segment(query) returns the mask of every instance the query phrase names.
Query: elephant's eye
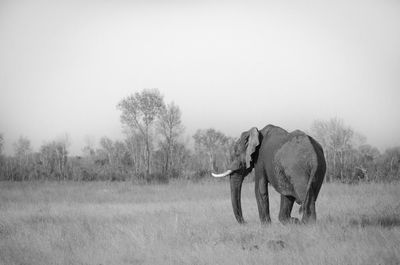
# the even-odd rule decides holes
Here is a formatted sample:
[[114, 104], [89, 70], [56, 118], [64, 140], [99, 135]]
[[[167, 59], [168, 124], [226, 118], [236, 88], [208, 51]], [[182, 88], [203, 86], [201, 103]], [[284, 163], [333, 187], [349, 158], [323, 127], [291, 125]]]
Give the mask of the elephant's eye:
[[236, 157], [240, 156], [241, 152], [236, 148], [234, 153]]
[[236, 144], [233, 149], [233, 152], [236, 156], [238, 152], [238, 148]]

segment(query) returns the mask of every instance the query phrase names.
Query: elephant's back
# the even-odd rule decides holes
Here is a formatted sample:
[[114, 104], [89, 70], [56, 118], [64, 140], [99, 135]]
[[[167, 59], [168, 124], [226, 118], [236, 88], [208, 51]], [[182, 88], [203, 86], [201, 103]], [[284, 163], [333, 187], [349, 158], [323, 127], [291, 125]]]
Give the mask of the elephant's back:
[[282, 194], [292, 196], [295, 198], [297, 203], [302, 203], [305, 199], [309, 180], [317, 166], [317, 156], [309, 137], [303, 132], [298, 130], [288, 134], [285, 142], [276, 152], [274, 156], [275, 174], [279, 175], [276, 189]]

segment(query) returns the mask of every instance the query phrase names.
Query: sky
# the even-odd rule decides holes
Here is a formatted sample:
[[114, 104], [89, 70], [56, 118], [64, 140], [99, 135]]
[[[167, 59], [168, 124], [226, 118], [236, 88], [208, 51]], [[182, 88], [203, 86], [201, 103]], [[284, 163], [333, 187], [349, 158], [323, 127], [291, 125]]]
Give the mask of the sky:
[[34, 150], [38, 150], [42, 144], [67, 134], [71, 142], [70, 153], [79, 155], [87, 138], [97, 141], [104, 135], [116, 140], [123, 138], [120, 113], [116, 106], [122, 98], [146, 88], [158, 88], [167, 103], [173, 101], [181, 108], [186, 137], [190, 138], [197, 129], [214, 128], [234, 137], [254, 126], [261, 128], [268, 124], [275, 124], [290, 131], [297, 129], [308, 131], [314, 120], [327, 120], [336, 116], [367, 138], [367, 142], [382, 150], [400, 143], [400, 0], [295, 1], [278, 0], [264, 1], [249, 0], [225, 1], [173, 0], [169, 1], [155, 0], [130, 1], [60, 0], [0, 0], [0, 131], [5, 137], [5, 153], [12, 154], [14, 143], [21, 135], [30, 139]]

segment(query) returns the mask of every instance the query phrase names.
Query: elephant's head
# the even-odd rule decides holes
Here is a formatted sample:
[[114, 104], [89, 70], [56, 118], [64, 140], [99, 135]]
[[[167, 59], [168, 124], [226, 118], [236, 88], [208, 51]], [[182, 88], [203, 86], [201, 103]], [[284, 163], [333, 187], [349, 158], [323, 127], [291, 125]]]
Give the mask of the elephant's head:
[[233, 210], [236, 218], [239, 223], [243, 223], [244, 222], [242, 214], [241, 205], [241, 189], [243, 180], [246, 175], [251, 172], [257, 159], [259, 146], [261, 142], [261, 135], [257, 129], [258, 128], [253, 127], [248, 131], [242, 133], [240, 138], [236, 142], [234, 146], [234, 150], [233, 154], [231, 158], [232, 161], [227, 171], [221, 174], [211, 174], [215, 177], [221, 177], [230, 176], [231, 197]]

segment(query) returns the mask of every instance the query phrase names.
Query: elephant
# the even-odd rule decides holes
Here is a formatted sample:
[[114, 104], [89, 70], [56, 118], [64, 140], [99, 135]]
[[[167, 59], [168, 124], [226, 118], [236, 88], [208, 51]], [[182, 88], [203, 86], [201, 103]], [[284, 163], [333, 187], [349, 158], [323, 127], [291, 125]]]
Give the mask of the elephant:
[[279, 221], [284, 224], [291, 223], [300, 223], [299, 219], [290, 217], [294, 202], [300, 205], [300, 213], [302, 212], [302, 223], [311, 223], [316, 221], [315, 203], [325, 176], [326, 168], [326, 163], [323, 150], [320, 144], [310, 136], [299, 130], [288, 132], [280, 127], [269, 124], [259, 131], [256, 127], [242, 133], [239, 139], [235, 142], [231, 159], [232, 162], [224, 173], [219, 174], [211, 173], [215, 177], [230, 177], [231, 200], [234, 214], [237, 222], [241, 224], [245, 223], [242, 213], [241, 202], [241, 189], [244, 178], [254, 169], [255, 179], [255, 193], [261, 224], [267, 224], [271, 222], [269, 207], [268, 182], [280, 195], [280, 202]]

